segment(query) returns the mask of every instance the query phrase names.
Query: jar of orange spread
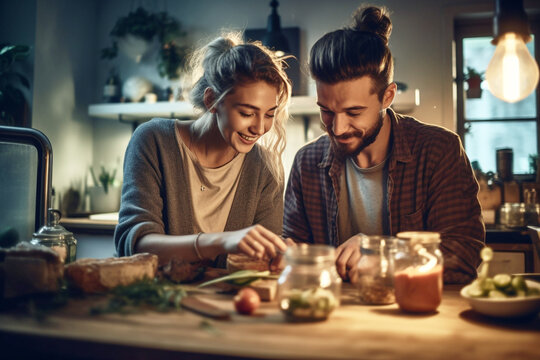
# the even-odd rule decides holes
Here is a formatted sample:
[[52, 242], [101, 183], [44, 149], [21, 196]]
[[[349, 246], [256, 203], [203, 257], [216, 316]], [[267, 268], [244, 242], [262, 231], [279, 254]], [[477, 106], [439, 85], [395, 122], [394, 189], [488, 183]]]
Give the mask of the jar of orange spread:
[[439, 248], [440, 240], [440, 234], [435, 232], [426, 232], [422, 231], [414, 232], [398, 232], [398, 248], [395, 254], [395, 272], [394, 276], [395, 296], [397, 302], [401, 310], [409, 312], [432, 312], [436, 310], [440, 304], [442, 298], [443, 278], [443, 258], [442, 253]]

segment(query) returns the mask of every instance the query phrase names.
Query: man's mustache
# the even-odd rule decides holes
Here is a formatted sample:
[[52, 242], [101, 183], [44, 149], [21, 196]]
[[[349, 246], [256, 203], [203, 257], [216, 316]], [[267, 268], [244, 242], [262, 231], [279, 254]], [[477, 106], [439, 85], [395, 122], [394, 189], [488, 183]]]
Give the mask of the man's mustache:
[[336, 135], [331, 131], [330, 130], [331, 135], [336, 139], [341, 140], [345, 140], [354, 137], [361, 138], [364, 136], [364, 132], [359, 131], [355, 131], [342, 134], [338, 136]]

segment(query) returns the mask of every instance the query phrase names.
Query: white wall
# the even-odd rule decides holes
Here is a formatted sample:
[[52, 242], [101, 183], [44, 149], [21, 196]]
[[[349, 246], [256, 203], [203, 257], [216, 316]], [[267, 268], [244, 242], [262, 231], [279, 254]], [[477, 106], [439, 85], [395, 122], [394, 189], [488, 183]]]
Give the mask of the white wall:
[[94, 122], [87, 116], [87, 105], [95, 101], [94, 97], [96, 64], [92, 57], [96, 50], [95, 24], [96, 20], [96, 9], [94, 1], [47, 0], [47, 1], [38, 0], [36, 14], [34, 98], [33, 107], [33, 127], [45, 133], [50, 139], [53, 150], [53, 187], [60, 192], [65, 191], [70, 185], [80, 183], [92, 161], [92, 136]]

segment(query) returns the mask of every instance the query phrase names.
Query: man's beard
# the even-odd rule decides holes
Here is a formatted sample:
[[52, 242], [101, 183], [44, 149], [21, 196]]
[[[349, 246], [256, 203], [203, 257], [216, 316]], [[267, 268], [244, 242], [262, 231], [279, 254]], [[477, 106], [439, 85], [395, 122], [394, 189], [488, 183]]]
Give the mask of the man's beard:
[[[335, 152], [338, 157], [343, 159], [347, 157], [355, 157], [364, 149], [375, 141], [383, 125], [385, 112], [381, 111], [379, 114], [379, 118], [375, 125], [366, 131], [365, 133], [360, 131], [354, 131], [337, 136], [334, 134], [330, 128], [326, 129], [332, 141], [331, 141], [333, 148]], [[347, 139], [353, 137], [360, 139], [360, 143], [353, 149], [348, 149], [346, 145], [340, 143], [335, 139]]]

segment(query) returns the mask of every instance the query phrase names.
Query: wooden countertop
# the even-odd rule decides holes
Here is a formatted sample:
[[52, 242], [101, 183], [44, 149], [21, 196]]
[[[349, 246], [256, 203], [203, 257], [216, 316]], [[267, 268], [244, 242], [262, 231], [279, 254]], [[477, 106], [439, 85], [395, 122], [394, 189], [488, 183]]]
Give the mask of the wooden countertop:
[[442, 303], [436, 314], [414, 315], [402, 313], [396, 305], [380, 306], [361, 306], [355, 299], [356, 290], [346, 285], [343, 290], [342, 303], [327, 321], [312, 323], [287, 323], [274, 302], [263, 303], [256, 316], [241, 316], [233, 312], [232, 295], [205, 293], [198, 296], [231, 313], [232, 317], [227, 321], [209, 320], [187, 311], [172, 313], [149, 312], [129, 315], [112, 314], [96, 316], [88, 315], [88, 300], [74, 301], [42, 322], [26, 316], [0, 313], [0, 348], [3, 354], [10, 353], [71, 358], [93, 358], [116, 359], [125, 357], [136, 358], [209, 358], [230, 359], [234, 358], [291, 359], [540, 359], [540, 318], [519, 321], [497, 320], [484, 317], [472, 311], [466, 301], [459, 296], [459, 287], [449, 287], [445, 289]]

